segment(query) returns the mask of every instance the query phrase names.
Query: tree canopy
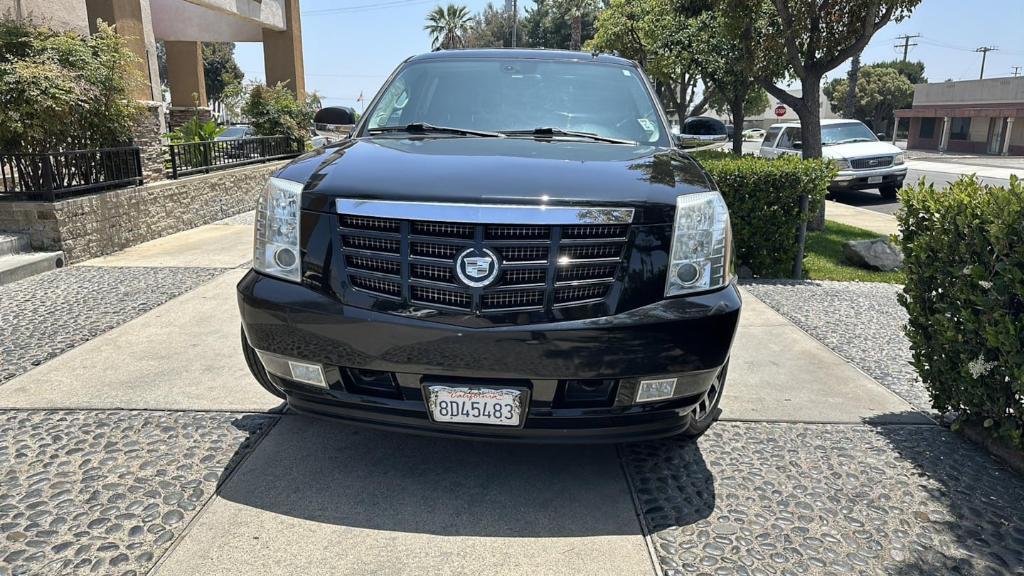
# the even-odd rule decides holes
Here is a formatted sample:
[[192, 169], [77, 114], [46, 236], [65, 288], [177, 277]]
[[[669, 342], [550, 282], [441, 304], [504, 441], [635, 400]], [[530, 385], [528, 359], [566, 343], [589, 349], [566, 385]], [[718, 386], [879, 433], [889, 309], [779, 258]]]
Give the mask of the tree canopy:
[[426, 18], [427, 22], [423, 29], [430, 34], [432, 49], [435, 50], [462, 48], [466, 46], [466, 36], [469, 31], [472, 18], [468, 8], [463, 5], [449, 4], [445, 7], [437, 6], [429, 12]]
[[[497, 8], [489, 1], [484, 9], [473, 16], [465, 40], [466, 48], [511, 47], [513, 30], [511, 13]], [[519, 26], [516, 46], [523, 46], [523, 29]]]
[[221, 101], [225, 90], [230, 85], [240, 84], [244, 78], [244, 74], [234, 58], [235, 44], [230, 42], [216, 42], [214, 43], [203, 43], [202, 51], [206, 92], [208, 100]]
[[[913, 98], [913, 85], [891, 66], [869, 65], [860, 69], [855, 98], [854, 117], [871, 126], [873, 131], [880, 134], [888, 131], [895, 109], [911, 107]], [[842, 110], [847, 94], [848, 82], [847, 78], [837, 78], [828, 83], [823, 90], [834, 110]]]
[[524, 45], [537, 48], [569, 49], [573, 43], [574, 14], [578, 14], [580, 40], [583, 45], [593, 37], [599, 8], [596, 2], [578, 2], [578, 0], [535, 0], [534, 6], [526, 8], [526, 15], [520, 23], [525, 36]]

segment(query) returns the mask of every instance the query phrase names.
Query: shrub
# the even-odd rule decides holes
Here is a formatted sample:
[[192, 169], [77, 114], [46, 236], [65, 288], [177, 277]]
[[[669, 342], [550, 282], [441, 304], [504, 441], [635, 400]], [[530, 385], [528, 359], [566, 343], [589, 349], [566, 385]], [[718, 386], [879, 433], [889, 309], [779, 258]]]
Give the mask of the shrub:
[[0, 150], [11, 152], [43, 152], [64, 149], [87, 149], [121, 145], [130, 141], [132, 128], [138, 109], [129, 92], [133, 82], [140, 81], [134, 69], [135, 56], [112, 28], [102, 25], [96, 34], [84, 37], [71, 32], [58, 32], [0, 16]]
[[1024, 182], [1013, 177], [1008, 187], [983, 186], [974, 176], [961, 178], [943, 191], [922, 183], [901, 193], [903, 208], [899, 214], [907, 278], [900, 300], [910, 315], [906, 331], [913, 349], [913, 363], [929, 391], [935, 408], [941, 411], [960, 411], [962, 418], [976, 420], [1019, 447], [1024, 447], [1021, 436], [1024, 429]]
[[287, 135], [303, 141], [308, 140], [314, 114], [319, 107], [319, 97], [315, 94], [310, 94], [300, 102], [284, 83], [279, 83], [272, 88], [262, 84], [250, 84], [241, 112], [248, 120], [257, 135], [264, 136]]
[[729, 207], [737, 264], [748, 267], [754, 275], [765, 277], [789, 277], [798, 249], [797, 229], [803, 218], [800, 208], [800, 196], [807, 193], [809, 200], [808, 220], [816, 214], [824, 198], [828, 185], [835, 172], [830, 160], [805, 160], [792, 156], [770, 159], [751, 156], [738, 157], [729, 153], [714, 151], [702, 151], [693, 154], [714, 178]]

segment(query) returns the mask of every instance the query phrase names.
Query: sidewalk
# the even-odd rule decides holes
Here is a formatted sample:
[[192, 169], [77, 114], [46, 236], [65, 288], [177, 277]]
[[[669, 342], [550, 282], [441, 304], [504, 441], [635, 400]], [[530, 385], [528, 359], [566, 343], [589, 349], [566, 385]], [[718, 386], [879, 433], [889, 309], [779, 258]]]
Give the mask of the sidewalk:
[[827, 200], [826, 199], [825, 218], [829, 220], [871, 231], [883, 236], [898, 235], [899, 231], [898, 222], [895, 216]]
[[974, 174], [980, 177], [999, 179], [1009, 179], [1011, 175], [1024, 178], [1024, 160], [1017, 162], [1018, 166], [1010, 164], [1006, 165], [976, 164], [964, 161], [938, 161], [930, 159], [911, 159], [906, 161], [907, 167], [911, 170], [961, 175]]

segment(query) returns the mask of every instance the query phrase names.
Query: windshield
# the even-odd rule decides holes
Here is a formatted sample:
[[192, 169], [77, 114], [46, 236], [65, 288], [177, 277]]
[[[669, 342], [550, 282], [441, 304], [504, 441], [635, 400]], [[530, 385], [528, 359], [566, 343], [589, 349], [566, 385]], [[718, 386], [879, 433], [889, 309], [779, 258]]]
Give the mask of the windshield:
[[822, 145], [831, 145], [856, 142], [875, 141], [877, 140], [876, 136], [863, 124], [858, 122], [828, 125], [822, 126]]
[[247, 128], [246, 126], [232, 126], [224, 130], [220, 135], [221, 137], [228, 138], [240, 138], [244, 136], [246, 132]]
[[384, 90], [368, 117], [365, 130], [418, 123], [470, 130], [496, 132], [532, 131], [541, 128], [590, 133], [605, 137], [649, 144], [668, 145], [668, 140], [657, 109], [644, 82], [635, 69], [617, 65], [591, 62], [520, 59], [510, 60], [477, 58], [413, 62], [404, 67]]

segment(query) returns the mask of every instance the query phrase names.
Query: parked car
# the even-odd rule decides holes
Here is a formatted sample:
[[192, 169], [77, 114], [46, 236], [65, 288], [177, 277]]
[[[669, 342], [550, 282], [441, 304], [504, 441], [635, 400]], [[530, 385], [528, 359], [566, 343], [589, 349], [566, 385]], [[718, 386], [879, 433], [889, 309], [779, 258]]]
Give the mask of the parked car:
[[763, 140], [765, 136], [766, 132], [764, 129], [756, 128], [752, 128], [743, 131], [742, 134], [744, 140], [756, 141]]
[[622, 441], [676, 434], [699, 436], [716, 420], [741, 305], [732, 270], [729, 212], [710, 175], [672, 142], [664, 115], [642, 70], [634, 62], [609, 55], [562, 51], [466, 50], [433, 52], [408, 59], [391, 76], [346, 140], [296, 159], [272, 176], [257, 209], [253, 267], [238, 284], [244, 355], [257, 381], [297, 411], [412, 432], [480, 438], [561, 441]]
[[687, 148], [710, 145], [710, 144], [726, 142], [729, 138], [727, 126], [721, 121], [714, 118], [698, 116], [688, 118], [682, 123], [681, 132], [676, 138], [679, 145]]
[[[879, 141], [876, 135], [861, 122], [854, 120], [821, 120], [822, 156], [834, 160], [839, 170], [830, 187], [830, 191], [872, 189], [877, 188], [883, 198], [894, 199], [902, 185], [907, 173], [903, 151], [894, 145]], [[798, 121], [771, 125], [765, 136], [760, 149], [760, 155], [769, 158], [785, 154], [800, 154], [802, 146], [801, 129]]]
[[253, 128], [247, 125], [232, 125], [225, 128], [224, 132], [215, 138], [215, 140], [227, 140], [243, 138], [250, 138], [256, 135]]

